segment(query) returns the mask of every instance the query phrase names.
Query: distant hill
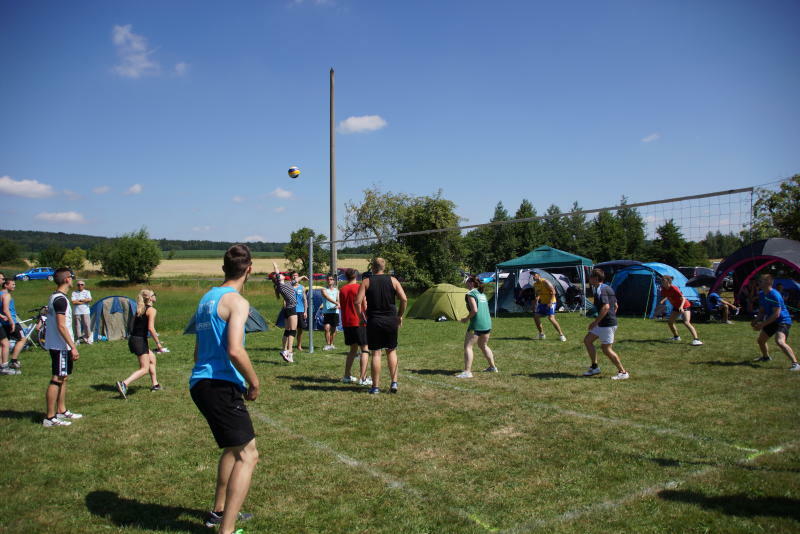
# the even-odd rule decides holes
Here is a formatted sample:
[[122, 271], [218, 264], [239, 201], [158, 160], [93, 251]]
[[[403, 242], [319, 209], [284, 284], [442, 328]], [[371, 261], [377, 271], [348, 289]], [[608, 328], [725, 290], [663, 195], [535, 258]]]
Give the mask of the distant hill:
[[[17, 243], [24, 252], [40, 252], [52, 246], [59, 246], [70, 249], [77, 247], [88, 250], [99, 244], [106, 243], [114, 238], [78, 234], [17, 230], [0, 230], [0, 238], [8, 239]], [[181, 240], [155, 239], [162, 251], [179, 250], [224, 250], [236, 243], [230, 242], [221, 242], [205, 240]], [[282, 253], [287, 243], [249, 242], [248, 246], [255, 252], [277, 252]]]

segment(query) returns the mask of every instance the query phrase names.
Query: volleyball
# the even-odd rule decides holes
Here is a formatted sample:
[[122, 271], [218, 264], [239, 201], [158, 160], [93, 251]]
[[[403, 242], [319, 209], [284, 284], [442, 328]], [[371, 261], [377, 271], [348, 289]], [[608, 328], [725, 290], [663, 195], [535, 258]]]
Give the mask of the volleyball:
[[294, 179], [299, 177], [301, 173], [300, 169], [297, 166], [293, 166], [289, 168], [288, 173], [289, 177]]

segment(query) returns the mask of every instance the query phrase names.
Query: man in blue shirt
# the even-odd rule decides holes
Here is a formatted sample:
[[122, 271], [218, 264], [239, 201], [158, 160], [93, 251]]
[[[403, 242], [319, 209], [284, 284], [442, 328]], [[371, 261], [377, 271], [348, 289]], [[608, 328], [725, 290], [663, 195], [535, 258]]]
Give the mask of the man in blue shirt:
[[249, 303], [240, 293], [252, 269], [251, 253], [248, 247], [242, 244], [233, 246], [225, 252], [223, 267], [225, 280], [223, 284], [208, 291], [200, 301], [196, 314], [196, 341], [194, 353], [195, 364], [190, 379], [190, 392], [194, 402], [207, 421], [218, 446], [223, 449], [219, 462], [214, 507], [205, 520], [206, 527], [219, 526], [219, 533], [230, 534], [234, 532], [236, 520], [250, 519], [253, 515], [239, 513], [249, 490], [253, 471], [258, 461], [254, 430], [244, 400], [255, 401], [259, 394], [259, 381], [245, 348], [245, 324], [249, 314]]
[[706, 303], [708, 311], [711, 314], [716, 311], [720, 312], [722, 321], [727, 324], [733, 324], [733, 322], [729, 320], [730, 316], [730, 311], [733, 310], [735, 314], [740, 310], [734, 304], [730, 303], [723, 298], [716, 292], [708, 292], [706, 299]]
[[800, 366], [792, 349], [787, 343], [787, 339], [792, 322], [791, 317], [780, 293], [772, 287], [773, 277], [768, 274], [763, 274], [759, 279], [759, 316], [752, 324], [753, 329], [761, 332], [757, 340], [762, 355], [754, 361], [770, 361], [771, 357], [768, 354], [767, 342], [770, 337], [775, 336], [775, 342], [792, 363], [789, 371], [800, 371]]

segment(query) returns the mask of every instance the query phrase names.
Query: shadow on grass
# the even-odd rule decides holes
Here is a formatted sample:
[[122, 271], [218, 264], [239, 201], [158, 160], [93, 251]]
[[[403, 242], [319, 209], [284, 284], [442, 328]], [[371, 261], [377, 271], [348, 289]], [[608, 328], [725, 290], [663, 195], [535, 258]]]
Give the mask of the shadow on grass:
[[452, 376], [455, 372], [451, 369], [452, 370], [429, 369], [408, 369], [407, 371], [415, 374], [424, 375], [439, 375]]
[[711, 361], [689, 362], [692, 365], [724, 366], [726, 367], [737, 366], [741, 366], [755, 368], [761, 368], [761, 366], [749, 360], [736, 361], [709, 360]]
[[334, 384], [339, 383], [339, 379], [325, 377], [313, 376], [292, 376], [280, 375], [275, 377], [276, 379], [297, 381], [313, 383], [321, 383]]
[[721, 512], [728, 515], [748, 517], [764, 516], [783, 517], [792, 519], [800, 522], [800, 499], [784, 497], [751, 497], [745, 494], [740, 494], [711, 497], [698, 492], [683, 490], [665, 490], [658, 493], [659, 498], [664, 500], [694, 504], [701, 507]]
[[[254, 363], [270, 365], [288, 365], [286, 361], [285, 363], [282, 359], [278, 360], [260, 360], [252, 359], [251, 362]], [[250, 349], [247, 350], [250, 351]]]
[[117, 389], [116, 385], [110, 384], [92, 384], [94, 385], [89, 386], [96, 391], [103, 391], [119, 393]]
[[4, 410], [0, 410], [0, 419], [9, 419], [24, 420], [26, 419], [32, 422], [40, 423], [44, 416], [43, 412], [29, 411], [22, 411]]
[[541, 380], [566, 379], [574, 379], [585, 378], [581, 375], [578, 375], [565, 373], [555, 372], [545, 372], [541, 373], [530, 373], [532, 374], [520, 373], [514, 374], [511, 376], [516, 376], [533, 378]]
[[[122, 498], [117, 493], [109, 491], [92, 491], [86, 497], [86, 506], [90, 513], [107, 519], [119, 527], [132, 527], [140, 529], [158, 531], [177, 531], [193, 533], [208, 533], [209, 529], [205, 528], [202, 522], [204, 511], [190, 508], [168, 506], [154, 503], [143, 503], [133, 499]], [[183, 515], [192, 516], [193, 520], [179, 519]]]
[[700, 466], [705, 466], [725, 468], [734, 468], [753, 472], [760, 471], [775, 472], [800, 473], [800, 468], [776, 468], [759, 465], [753, 465], [741, 463], [727, 464], [723, 464], [705, 461], [680, 460], [672, 458], [651, 457], [647, 459], [662, 467]]
[[[115, 393], [118, 399], [124, 400], [115, 384], [94, 384], [89, 387], [97, 391], [110, 392]], [[129, 396], [137, 394], [139, 390], [144, 389], [149, 390], [149, 386], [145, 388], [140, 386], [129, 386], [126, 392], [126, 396], [131, 397]]]
[[358, 392], [362, 391], [366, 393], [368, 389], [356, 386], [350, 386], [342, 384], [341, 386], [329, 385], [316, 385], [294, 384], [289, 387], [290, 389], [298, 391], [315, 391], [338, 392]]
[[491, 341], [500, 340], [512, 340], [531, 341], [535, 339], [534, 337], [530, 336], [505, 337], [497, 336], [498, 337], [493, 337], [492, 336]]

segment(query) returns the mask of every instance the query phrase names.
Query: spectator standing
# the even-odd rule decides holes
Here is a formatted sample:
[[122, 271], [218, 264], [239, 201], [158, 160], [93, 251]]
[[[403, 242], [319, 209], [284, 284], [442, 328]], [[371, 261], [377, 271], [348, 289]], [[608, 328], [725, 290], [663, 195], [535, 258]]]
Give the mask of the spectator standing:
[[77, 283], [77, 290], [72, 292], [72, 303], [74, 306], [74, 331], [76, 339], [79, 343], [81, 342], [91, 344], [90, 308], [89, 304], [92, 300], [91, 292], [85, 288], [85, 281], [79, 280]]

